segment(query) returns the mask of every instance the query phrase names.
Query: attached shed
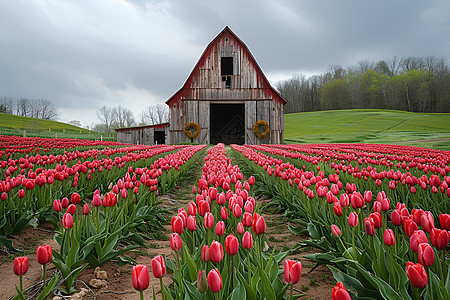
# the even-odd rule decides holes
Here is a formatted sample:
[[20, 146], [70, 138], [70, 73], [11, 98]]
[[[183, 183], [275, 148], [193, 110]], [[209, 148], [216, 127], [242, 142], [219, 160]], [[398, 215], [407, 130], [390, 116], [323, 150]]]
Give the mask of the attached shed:
[[132, 127], [122, 128], [115, 129], [117, 133], [117, 141], [122, 143], [141, 144], [149, 145], [162, 144], [169, 144], [167, 140], [169, 123], [164, 123], [160, 124]]
[[[207, 46], [182, 88], [165, 102], [169, 105], [170, 115], [169, 138], [170, 144], [193, 142], [201, 144], [216, 144], [220, 142], [227, 144], [233, 143], [240, 144], [283, 144], [283, 134], [284, 126], [283, 107], [286, 101], [270, 84], [248, 48], [244, 43], [229, 27], [225, 27]], [[185, 126], [192, 122], [199, 126], [200, 132], [197, 137], [192, 139], [184, 132]], [[258, 135], [264, 132], [269, 133], [265, 136]]]

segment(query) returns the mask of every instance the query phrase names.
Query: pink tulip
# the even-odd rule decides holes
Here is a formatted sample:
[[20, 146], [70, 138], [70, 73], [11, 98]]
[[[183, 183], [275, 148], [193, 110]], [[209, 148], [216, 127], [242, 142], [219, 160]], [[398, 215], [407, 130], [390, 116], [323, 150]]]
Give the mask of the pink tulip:
[[221, 219], [224, 220], [224, 221], [228, 219], [228, 213], [226, 207], [222, 206], [224, 207], [221, 207]]
[[173, 216], [171, 222], [172, 231], [175, 233], [177, 233], [180, 235], [183, 233], [184, 227], [183, 217], [182, 217], [179, 215], [175, 216]]
[[331, 231], [334, 236], [337, 237], [341, 235], [341, 231], [339, 227], [337, 225], [333, 224], [332, 226], [331, 224]]
[[222, 221], [220, 221], [216, 223], [215, 230], [216, 235], [221, 236], [224, 234], [225, 230], [225, 223]]
[[392, 229], [386, 229], [386, 230], [383, 237], [385, 245], [391, 246], [395, 244], [395, 237], [394, 233]]
[[350, 213], [348, 220], [348, 224], [353, 227], [356, 227], [357, 226], [359, 221], [358, 216], [356, 212], [351, 212], [353, 213]]
[[78, 204], [80, 202], [81, 198], [79, 194], [77, 193], [72, 193], [71, 198], [71, 203], [74, 204]]
[[203, 223], [205, 228], [211, 228], [214, 224], [214, 215], [212, 213], [208, 212], [206, 212], [204, 216], [204, 218]]
[[222, 245], [218, 242], [217, 241], [213, 241], [209, 249], [209, 253], [211, 260], [215, 263], [219, 263], [223, 258], [223, 249]]
[[53, 208], [55, 212], [58, 212], [62, 210], [62, 208], [61, 201], [59, 200], [54, 200], [53, 203]]
[[243, 222], [239, 222], [237, 225], [237, 233], [240, 234], [244, 234], [244, 227], [242, 223]]
[[412, 251], [417, 253], [418, 251], [419, 244], [424, 243], [428, 243], [428, 239], [424, 231], [420, 230], [416, 230], [412, 235], [410, 238], [410, 246]]
[[177, 233], [172, 233], [170, 239], [170, 245], [172, 250], [174, 251], [178, 251], [182, 246], [182, 241], [180, 235]]
[[232, 234], [231, 234], [227, 236], [225, 240], [225, 248], [227, 253], [232, 256], [236, 255], [238, 253], [239, 243], [237, 238]]
[[90, 209], [88, 204], [86, 202], [83, 206], [83, 212], [82, 210], [83, 215], [88, 215], [90, 213]]
[[211, 260], [210, 257], [209, 246], [207, 245], [203, 245], [201, 253], [201, 257], [202, 261], [207, 262]]
[[434, 251], [431, 246], [427, 243], [420, 243], [418, 247], [418, 255], [419, 263], [427, 267], [429, 267], [433, 265], [435, 260], [435, 255]]
[[244, 248], [248, 250], [249, 249], [253, 246], [253, 237], [251, 233], [247, 231], [246, 231], [242, 239], [242, 244]]
[[212, 269], [208, 274], [207, 278], [209, 287], [212, 292], [215, 293], [219, 292], [223, 287], [223, 285], [220, 273], [219, 272], [217, 269]]
[[297, 262], [293, 260], [286, 259], [285, 261], [285, 265], [284, 272], [286, 282], [290, 283], [295, 284], [300, 280], [302, 269], [302, 265], [300, 261]]
[[69, 213], [65, 213], [63, 216], [63, 221], [62, 223], [64, 228], [68, 229], [72, 228], [74, 223], [72, 215]]
[[152, 272], [155, 278], [159, 278], [163, 277], [166, 272], [166, 267], [164, 259], [161, 255], [158, 255], [151, 260], [151, 264]]
[[192, 215], [190, 215], [187, 219], [187, 229], [192, 232], [193, 231], [195, 231], [197, 227], [196, 217]]
[[[143, 265], [137, 265], [133, 267], [132, 272], [132, 279], [133, 287], [137, 290], [142, 291], [148, 288], [150, 280], [149, 276], [149, 272], [147, 266]], [[153, 260], [152, 262], [152, 269], [153, 267]]]

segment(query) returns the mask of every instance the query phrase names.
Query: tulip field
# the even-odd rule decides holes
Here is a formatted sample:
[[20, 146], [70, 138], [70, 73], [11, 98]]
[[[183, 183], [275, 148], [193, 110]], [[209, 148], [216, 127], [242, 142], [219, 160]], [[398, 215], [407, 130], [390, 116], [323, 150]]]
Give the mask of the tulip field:
[[[16, 299], [51, 299], [56, 295], [65, 297], [79, 291], [79, 277], [89, 268], [103, 267], [109, 264], [128, 265], [129, 286], [138, 291], [131, 297], [145, 299], [310, 299], [316, 296], [297, 289], [299, 280], [306, 275], [300, 257], [301, 249], [314, 249], [303, 257], [313, 263], [312, 270], [325, 265], [335, 279], [327, 294], [329, 299], [450, 299], [450, 275], [448, 246], [450, 237], [450, 152], [415, 147], [374, 144], [231, 145], [127, 145], [113, 142], [0, 136], [0, 243], [4, 256], [13, 257], [9, 276], [15, 276], [15, 291], [9, 297]], [[292, 235], [304, 237], [294, 247], [280, 249], [269, 247], [267, 218], [272, 214], [281, 215]], [[170, 250], [152, 257], [148, 264], [136, 261], [130, 253], [144, 247], [149, 232], [164, 231], [165, 224], [170, 230]], [[32, 254], [22, 252], [15, 244], [16, 236], [44, 224], [49, 224], [54, 245], [40, 244]], [[190, 177], [190, 199], [172, 216], [161, 204], [162, 197], [174, 191]], [[39, 279], [32, 284], [24, 280], [32, 268], [39, 268]], [[192, 169], [201, 169], [198, 178], [192, 178]], [[30, 264], [31, 256], [37, 259], [37, 265]]]

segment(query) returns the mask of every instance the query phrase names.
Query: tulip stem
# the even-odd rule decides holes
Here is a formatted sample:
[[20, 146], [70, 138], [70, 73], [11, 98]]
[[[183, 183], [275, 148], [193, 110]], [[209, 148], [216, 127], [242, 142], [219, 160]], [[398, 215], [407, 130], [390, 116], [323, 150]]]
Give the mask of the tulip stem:
[[247, 254], [248, 270], [248, 282], [250, 286], [251, 283], [251, 269], [250, 254], [250, 249], [247, 250]]
[[161, 292], [162, 296], [162, 300], [165, 300], [165, 296], [164, 287], [162, 279], [162, 277], [160, 278]]
[[445, 282], [446, 282], [447, 270], [446, 271], [447, 266], [445, 256], [445, 249], [442, 249], [441, 252], [441, 283], [443, 287]]
[[394, 259], [393, 250], [390, 246], [389, 253], [390, 251], [391, 265], [391, 266], [393, 277], [395, 290], [398, 290], [396, 279], [396, 275], [394, 265]]
[[293, 298], [293, 283], [290, 283], [290, 300], [294, 299]]
[[19, 275], [20, 286], [20, 290], [23, 291], [23, 284], [22, 275], [23, 274]]
[[43, 267], [43, 289], [45, 289], [46, 285], [46, 264], [44, 264]]
[[140, 300], [144, 300], [143, 290], [139, 289], [140, 293]]
[[352, 245], [354, 257], [355, 261], [357, 261], [356, 253], [355, 240], [355, 227], [352, 227]]

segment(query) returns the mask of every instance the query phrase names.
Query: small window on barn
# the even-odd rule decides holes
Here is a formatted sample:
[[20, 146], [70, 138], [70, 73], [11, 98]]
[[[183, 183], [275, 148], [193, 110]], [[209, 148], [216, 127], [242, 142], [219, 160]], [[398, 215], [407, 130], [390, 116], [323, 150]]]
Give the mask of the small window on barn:
[[221, 60], [221, 74], [222, 76], [233, 75], [233, 57], [222, 57]]

